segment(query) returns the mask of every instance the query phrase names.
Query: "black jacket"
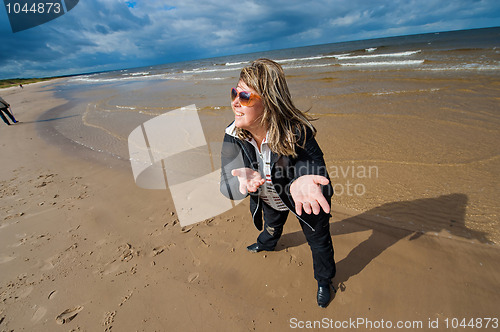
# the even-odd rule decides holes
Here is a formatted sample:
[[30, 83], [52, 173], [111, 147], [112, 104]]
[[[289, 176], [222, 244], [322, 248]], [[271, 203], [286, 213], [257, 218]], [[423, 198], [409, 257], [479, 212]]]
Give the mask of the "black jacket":
[[[271, 151], [271, 177], [274, 188], [287, 208], [314, 231], [319, 216], [303, 213], [299, 217], [295, 212], [295, 205], [289, 190], [293, 181], [303, 175], [321, 175], [329, 178], [322, 152], [311, 131], [309, 129], [305, 132], [298, 133], [299, 137], [296, 149], [298, 156], [294, 158], [287, 156], [281, 156]], [[258, 171], [259, 165], [255, 149], [251, 143], [245, 140], [241, 140], [234, 135], [234, 122], [226, 128], [221, 155], [221, 174], [220, 189], [222, 194], [232, 200], [239, 200], [245, 198], [248, 194], [240, 194], [238, 178], [230, 174], [233, 169], [245, 167]], [[257, 229], [262, 230], [263, 226], [262, 215], [262, 203], [258, 193], [250, 193], [250, 207], [254, 223]], [[323, 194], [330, 205], [333, 192], [331, 183], [322, 187]], [[325, 214], [322, 209], [320, 214]]]

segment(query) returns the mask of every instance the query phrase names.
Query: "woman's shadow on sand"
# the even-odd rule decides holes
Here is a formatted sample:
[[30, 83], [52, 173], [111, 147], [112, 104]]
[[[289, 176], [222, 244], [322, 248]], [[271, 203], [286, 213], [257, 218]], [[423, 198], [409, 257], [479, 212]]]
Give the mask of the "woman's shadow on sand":
[[[455, 236], [477, 240], [483, 243], [490, 243], [485, 233], [469, 229], [465, 226], [465, 215], [468, 199], [465, 194], [451, 194], [434, 198], [416, 199], [418, 200], [387, 203], [361, 214], [330, 224], [330, 232], [334, 236], [372, 230], [370, 237], [358, 245], [343, 259], [336, 263], [337, 273], [333, 280], [335, 289], [345, 290], [345, 283], [349, 278], [358, 274], [374, 259], [387, 249], [402, 239], [408, 237], [412, 241], [427, 233], [433, 233], [445, 230]], [[282, 235], [279, 250], [289, 247], [298, 246], [305, 243], [305, 238], [302, 231]]]

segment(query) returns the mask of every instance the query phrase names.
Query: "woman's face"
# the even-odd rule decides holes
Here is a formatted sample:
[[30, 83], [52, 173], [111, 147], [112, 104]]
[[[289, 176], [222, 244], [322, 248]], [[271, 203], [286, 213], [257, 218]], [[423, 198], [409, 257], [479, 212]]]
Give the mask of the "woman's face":
[[[247, 130], [251, 133], [259, 131], [262, 129], [261, 121], [261, 117], [264, 111], [264, 107], [261, 98], [255, 98], [252, 103], [249, 104], [249, 106], [245, 106], [241, 105], [240, 100], [238, 95], [231, 103], [232, 109], [235, 115], [235, 127]], [[257, 95], [257, 92], [251, 88], [246, 85], [243, 81], [239, 81], [236, 89], [238, 93], [242, 91], [251, 92]]]

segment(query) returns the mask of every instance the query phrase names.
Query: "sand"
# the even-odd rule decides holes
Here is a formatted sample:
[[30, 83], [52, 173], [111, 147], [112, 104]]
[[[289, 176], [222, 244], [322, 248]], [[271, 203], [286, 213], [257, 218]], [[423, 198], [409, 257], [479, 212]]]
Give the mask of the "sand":
[[[39, 137], [43, 123], [58, 120], [45, 117], [45, 112], [54, 107], [65, 107], [67, 101], [54, 98], [46, 83], [1, 90], [1, 95], [12, 104], [16, 116], [22, 123], [7, 127], [0, 123], [1, 164], [0, 179], [0, 331], [282, 331], [303, 327], [352, 329], [354, 325], [362, 330], [400, 324], [413, 329], [449, 331], [464, 319], [482, 319], [483, 330], [493, 330], [495, 320], [486, 329], [487, 318], [495, 318], [498, 325], [500, 296], [499, 248], [491, 234], [466, 224], [469, 196], [453, 190], [436, 195], [408, 197], [381, 202], [373, 201], [373, 207], [361, 212], [346, 204], [334, 204], [331, 223], [338, 273], [333, 283], [338, 292], [326, 310], [316, 306], [311, 254], [297, 221], [290, 217], [276, 252], [250, 254], [244, 248], [253, 242], [258, 234], [249, 220], [248, 200], [219, 216], [181, 229], [168, 191], [140, 189], [134, 182], [130, 169], [84, 157], [75, 147], [64, 144], [50, 144]], [[322, 146], [330, 146], [329, 135], [321, 134]]]

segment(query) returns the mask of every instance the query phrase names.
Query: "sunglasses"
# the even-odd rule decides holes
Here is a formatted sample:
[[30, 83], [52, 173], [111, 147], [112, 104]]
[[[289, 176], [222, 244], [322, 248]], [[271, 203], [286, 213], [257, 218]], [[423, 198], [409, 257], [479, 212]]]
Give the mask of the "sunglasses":
[[261, 99], [261, 97], [255, 93], [243, 91], [239, 92], [234, 88], [232, 88], [231, 91], [231, 101], [234, 101], [238, 96], [239, 100], [239, 101], [242, 106], [251, 106], [252, 102], [256, 99]]

